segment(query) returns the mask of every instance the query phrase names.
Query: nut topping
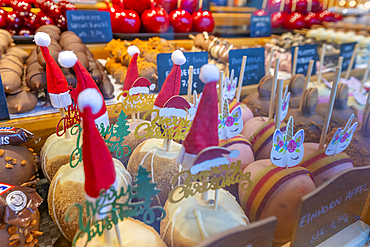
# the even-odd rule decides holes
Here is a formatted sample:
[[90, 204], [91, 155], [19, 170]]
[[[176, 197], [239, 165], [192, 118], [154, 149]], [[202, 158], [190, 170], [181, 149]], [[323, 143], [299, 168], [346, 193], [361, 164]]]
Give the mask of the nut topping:
[[26, 160], [22, 160], [21, 163], [22, 167], [23, 166], [27, 165], [27, 161]]
[[12, 165], [16, 165], [17, 163], [17, 159], [12, 159], [11, 163]]
[[7, 231], [8, 231], [9, 234], [12, 235], [16, 233], [18, 229], [16, 226], [12, 225], [13, 226], [9, 226]]
[[5, 152], [3, 149], [0, 149], [0, 157], [4, 156]]
[[5, 161], [7, 162], [12, 160], [12, 157], [5, 157]]
[[6, 164], [5, 168], [6, 167], [8, 169], [13, 169], [13, 165], [9, 164]]
[[10, 241], [15, 240], [19, 240], [20, 238], [19, 234], [14, 234], [10, 236], [8, 240]]

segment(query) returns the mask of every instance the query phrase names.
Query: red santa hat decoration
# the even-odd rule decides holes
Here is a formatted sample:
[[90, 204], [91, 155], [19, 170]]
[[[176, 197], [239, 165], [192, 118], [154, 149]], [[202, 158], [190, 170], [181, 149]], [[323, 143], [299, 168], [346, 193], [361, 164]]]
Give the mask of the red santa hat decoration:
[[133, 83], [131, 88], [129, 90], [129, 95], [131, 95], [131, 96], [139, 94], [139, 93], [148, 94], [150, 90], [154, 90], [155, 88], [155, 84], [151, 84], [151, 83], [147, 78], [141, 77], [140, 77]]
[[34, 37], [35, 44], [39, 46], [44, 59], [46, 64], [46, 68], [47, 88], [52, 106], [56, 108], [64, 108], [68, 106], [72, 103], [71, 97], [69, 91], [69, 86], [67, 81], [62, 71], [59, 66], [51, 55], [50, 55], [48, 47], [51, 42], [51, 38], [47, 33], [41, 32], [37, 32]]
[[127, 53], [132, 57], [128, 67], [125, 79], [123, 86], [123, 91], [130, 90], [134, 83], [139, 77], [137, 63], [137, 59], [140, 52], [139, 48], [136, 46], [131, 46], [127, 48]]
[[196, 156], [204, 149], [211, 146], [218, 146], [219, 141], [218, 136], [218, 96], [216, 87], [220, 76], [219, 70], [215, 65], [207, 64], [202, 66], [199, 77], [201, 81], [205, 84], [199, 105], [191, 127], [177, 158], [177, 161], [190, 169]]
[[94, 202], [99, 195], [102, 189], [108, 190], [111, 185], [115, 184], [116, 178], [116, 174], [112, 157], [109, 150], [95, 125], [95, 115], [100, 112], [104, 104], [104, 102], [98, 90], [94, 88], [87, 88], [79, 93], [77, 101], [77, 104], [83, 118], [83, 132], [82, 155], [84, 167], [85, 179], [85, 194], [87, 201]]
[[186, 61], [186, 59], [182, 51], [178, 50], [176, 50], [172, 53], [171, 57], [172, 63], [173, 61], [173, 66], [171, 71], [165, 80], [164, 84], [162, 86], [161, 90], [158, 95], [154, 103], [154, 105], [153, 109], [159, 109], [163, 107], [164, 105], [172, 96], [179, 95], [181, 86], [181, 71], [180, 66], [184, 64]]
[[[63, 67], [68, 68], [74, 67], [75, 72], [77, 79], [77, 85], [76, 89], [72, 90], [72, 96], [75, 102], [77, 102], [77, 98], [80, 93], [86, 89], [92, 88], [97, 90], [103, 103], [101, 108], [98, 112], [94, 113], [95, 124], [99, 126], [104, 123], [104, 127], [109, 126], [109, 119], [106, 107], [103, 96], [99, 90], [95, 82], [90, 74], [77, 58], [73, 51], [63, 51], [59, 53], [58, 60], [59, 64]], [[80, 112], [82, 110], [79, 108]]]
[[196, 109], [192, 107], [191, 106], [183, 97], [177, 95], [170, 98], [159, 111], [159, 116], [162, 117], [171, 117], [175, 116], [176, 117], [180, 117], [185, 119], [190, 116], [194, 116], [196, 112]]

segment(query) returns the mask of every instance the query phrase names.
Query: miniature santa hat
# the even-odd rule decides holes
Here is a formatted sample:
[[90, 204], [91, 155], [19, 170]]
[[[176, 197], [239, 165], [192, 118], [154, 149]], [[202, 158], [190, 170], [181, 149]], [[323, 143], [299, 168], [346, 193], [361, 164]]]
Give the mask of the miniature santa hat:
[[180, 96], [176, 95], [177, 96], [172, 96], [164, 105], [159, 111], [159, 114], [162, 118], [162, 116], [169, 117], [175, 116], [176, 117], [180, 117], [185, 119], [187, 118], [187, 114], [191, 115], [195, 115], [196, 109], [191, 107], [187, 100]]
[[200, 101], [192, 125], [180, 151], [177, 157], [177, 161], [187, 167], [190, 168], [196, 156], [204, 149], [211, 146], [218, 146], [219, 141], [218, 136], [218, 96], [216, 87], [220, 74], [219, 70], [215, 65], [207, 64], [202, 66], [199, 77], [202, 82], [205, 83], [201, 100]]
[[178, 50], [176, 50], [172, 53], [171, 58], [173, 62], [173, 66], [171, 71], [165, 80], [164, 84], [162, 86], [161, 90], [158, 95], [154, 103], [154, 109], [159, 109], [163, 107], [164, 105], [172, 96], [179, 95], [181, 86], [181, 71], [180, 66], [184, 64], [186, 61], [186, 59], [182, 51]]
[[51, 38], [47, 33], [41, 32], [37, 32], [34, 37], [35, 44], [39, 46], [44, 59], [46, 64], [46, 68], [47, 88], [50, 98], [51, 103], [54, 108], [63, 108], [68, 106], [72, 104], [71, 96], [70, 96], [68, 83], [62, 71], [59, 66], [51, 55], [50, 55], [48, 47], [51, 42]]
[[193, 165], [190, 169], [191, 174], [196, 174], [202, 171], [210, 170], [210, 168], [222, 165], [227, 165], [230, 163], [230, 159], [238, 157], [240, 153], [238, 150], [231, 150], [231, 151], [226, 148], [222, 147], [213, 147], [213, 146], [205, 149], [200, 152], [194, 161]]
[[139, 78], [137, 63], [137, 59], [140, 52], [139, 48], [136, 46], [131, 46], [127, 48], [127, 53], [132, 57], [128, 67], [126, 75], [123, 86], [123, 91], [129, 90], [137, 79]]
[[77, 98], [80, 93], [84, 90], [88, 88], [92, 88], [96, 89], [99, 93], [100, 97], [103, 102], [103, 104], [99, 112], [95, 113], [94, 114], [95, 123], [100, 127], [103, 123], [105, 127], [109, 125], [109, 119], [106, 107], [103, 96], [97, 87], [96, 83], [93, 79], [90, 74], [77, 58], [73, 51], [63, 51], [59, 53], [58, 58], [59, 63], [62, 67], [69, 68], [74, 67], [75, 72], [77, 79], [77, 85], [76, 89], [72, 90], [72, 97], [75, 103], [77, 102]]
[[86, 199], [92, 202], [94, 202], [99, 195], [102, 189], [108, 190], [110, 186], [114, 184], [116, 179], [116, 174], [112, 157], [104, 141], [100, 135], [98, 130], [95, 125], [95, 115], [101, 110], [104, 105], [104, 102], [98, 90], [94, 88], [88, 88], [79, 93], [77, 100], [77, 104], [83, 119], [83, 132], [82, 155], [84, 167], [85, 179], [85, 187]]
[[154, 90], [155, 88], [155, 84], [151, 84], [151, 83], [147, 78], [141, 77], [140, 77], [133, 83], [131, 88], [129, 90], [129, 95], [136, 95], [140, 93], [147, 94], [149, 94], [149, 90]]

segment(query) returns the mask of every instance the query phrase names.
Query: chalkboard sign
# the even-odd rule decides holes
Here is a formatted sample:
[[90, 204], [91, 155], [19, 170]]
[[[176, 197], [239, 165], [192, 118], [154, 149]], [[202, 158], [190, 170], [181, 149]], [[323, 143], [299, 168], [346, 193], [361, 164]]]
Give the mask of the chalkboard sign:
[[251, 19], [250, 28], [250, 37], [267, 37], [271, 36], [271, 19], [269, 15], [264, 16], [252, 15]]
[[109, 42], [113, 38], [109, 12], [105, 11], [94, 11], [76, 10], [71, 11], [67, 11], [67, 22], [68, 30], [76, 33], [81, 39], [83, 43], [104, 43]]
[[370, 167], [358, 167], [347, 170], [338, 175], [327, 183], [302, 198], [301, 208], [293, 236], [292, 247], [296, 247], [305, 246], [305, 247], [316, 246], [339, 232], [353, 223], [361, 217], [370, 189]]
[[[203, 91], [204, 83], [200, 81], [199, 77], [200, 69], [203, 65], [208, 63], [208, 52], [183, 52], [186, 58], [186, 62], [180, 66], [181, 72], [181, 84], [180, 95], [187, 95], [188, 86], [189, 66], [193, 66], [193, 80], [192, 91], [196, 90], [198, 94]], [[157, 55], [158, 86], [158, 90], [160, 90], [166, 78], [172, 69], [173, 65], [171, 58], [171, 53], [163, 53]]]
[[243, 82], [242, 86], [249, 85], [258, 84], [260, 80], [265, 74], [265, 48], [251, 48], [249, 49], [245, 49], [231, 50], [229, 53], [229, 66], [230, 72], [233, 68], [235, 72], [235, 76], [239, 76], [241, 68], [242, 60], [243, 56], [247, 56], [247, 61], [244, 74]]
[[[310, 61], [313, 60], [315, 61], [314, 64], [311, 75], [315, 75], [316, 73], [316, 66], [315, 66], [317, 59], [317, 45], [315, 44], [311, 44], [313, 45], [308, 45], [298, 46], [298, 52], [296, 68], [296, 74], [302, 74], [306, 76], [307, 74], [308, 69]], [[291, 47], [292, 59], [292, 69], [293, 67], [293, 60], [296, 46]]]
[[4, 90], [2, 80], [0, 75], [0, 120], [8, 120], [10, 119], [9, 114], [6, 98]]
[[[352, 43], [347, 43], [340, 45], [340, 56], [344, 57], [343, 58], [342, 69], [342, 71], [346, 71], [347, 70], [353, 53], [355, 46], [358, 43], [354, 42]], [[356, 58], [355, 60], [352, 68], [354, 68], [356, 63]]]

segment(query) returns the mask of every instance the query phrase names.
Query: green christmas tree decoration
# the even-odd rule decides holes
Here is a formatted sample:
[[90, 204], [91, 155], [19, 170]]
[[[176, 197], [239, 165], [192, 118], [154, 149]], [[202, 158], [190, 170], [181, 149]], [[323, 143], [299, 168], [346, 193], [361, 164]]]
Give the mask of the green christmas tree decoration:
[[153, 197], [157, 195], [160, 191], [161, 190], [156, 189], [157, 184], [155, 183], [151, 183], [151, 173], [141, 166], [139, 166], [138, 173], [136, 179], [136, 184], [137, 185], [133, 186], [133, 191], [134, 195], [139, 201], [143, 199], [145, 202], [149, 202], [149, 205], [153, 198]]

